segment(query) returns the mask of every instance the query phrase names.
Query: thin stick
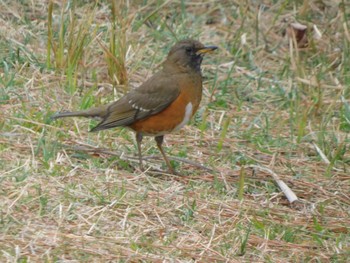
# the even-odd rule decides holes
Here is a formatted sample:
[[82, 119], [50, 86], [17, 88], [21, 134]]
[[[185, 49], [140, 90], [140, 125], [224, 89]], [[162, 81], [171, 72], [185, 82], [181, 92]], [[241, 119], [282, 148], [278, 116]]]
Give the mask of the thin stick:
[[267, 172], [271, 175], [290, 203], [292, 203], [298, 200], [298, 199], [295, 193], [281, 180], [277, 174], [270, 169], [266, 167], [255, 165], [250, 165], [246, 167], [248, 167], [261, 170]]
[[316, 143], [312, 142], [313, 145], [317, 152], [320, 156], [324, 163], [326, 163], [328, 165], [331, 163], [324, 153], [323, 152], [317, 145]]

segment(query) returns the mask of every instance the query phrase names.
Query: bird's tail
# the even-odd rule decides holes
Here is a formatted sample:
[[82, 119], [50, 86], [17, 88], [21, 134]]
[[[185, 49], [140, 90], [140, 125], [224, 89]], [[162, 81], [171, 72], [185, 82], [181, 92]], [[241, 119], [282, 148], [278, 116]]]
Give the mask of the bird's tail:
[[68, 112], [69, 111], [65, 112], [59, 112], [51, 116], [51, 119], [56, 120], [54, 119], [69, 117], [85, 117], [84, 111]]
[[105, 111], [104, 107], [97, 107], [99, 108], [94, 108], [86, 110], [72, 112], [66, 111], [68, 112], [59, 112], [51, 116], [51, 119], [56, 120], [54, 119], [69, 117], [81, 117], [92, 118], [101, 119], [105, 113]]

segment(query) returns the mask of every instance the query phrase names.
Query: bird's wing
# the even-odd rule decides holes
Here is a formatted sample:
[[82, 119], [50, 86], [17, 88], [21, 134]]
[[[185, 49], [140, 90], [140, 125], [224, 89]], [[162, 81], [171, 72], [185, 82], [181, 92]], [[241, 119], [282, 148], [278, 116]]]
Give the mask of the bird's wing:
[[100, 123], [90, 131], [97, 131], [120, 126], [127, 126], [138, 120], [144, 119], [160, 112], [173, 102], [179, 95], [180, 91], [178, 83], [175, 78], [162, 75], [160, 71], [136, 89], [131, 91], [119, 100], [110, 104], [107, 108], [106, 114]]

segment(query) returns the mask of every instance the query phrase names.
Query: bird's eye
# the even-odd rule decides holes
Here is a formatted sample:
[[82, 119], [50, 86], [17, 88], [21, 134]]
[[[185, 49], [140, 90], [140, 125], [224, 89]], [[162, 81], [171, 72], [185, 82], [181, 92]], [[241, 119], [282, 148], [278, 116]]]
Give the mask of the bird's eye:
[[191, 48], [193, 47], [186, 47], [186, 52], [191, 53], [193, 49]]

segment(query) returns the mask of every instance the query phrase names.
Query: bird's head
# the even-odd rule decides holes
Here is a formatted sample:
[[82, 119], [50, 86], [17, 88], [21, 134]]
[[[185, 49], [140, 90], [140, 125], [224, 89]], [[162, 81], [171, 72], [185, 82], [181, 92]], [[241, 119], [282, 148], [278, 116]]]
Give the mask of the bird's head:
[[204, 54], [209, 53], [217, 49], [217, 46], [205, 46], [197, 40], [187, 39], [177, 42], [171, 49], [168, 55], [167, 59], [165, 63], [169, 63], [184, 69], [189, 69], [187, 68], [193, 69], [200, 72], [200, 66], [203, 59]]

